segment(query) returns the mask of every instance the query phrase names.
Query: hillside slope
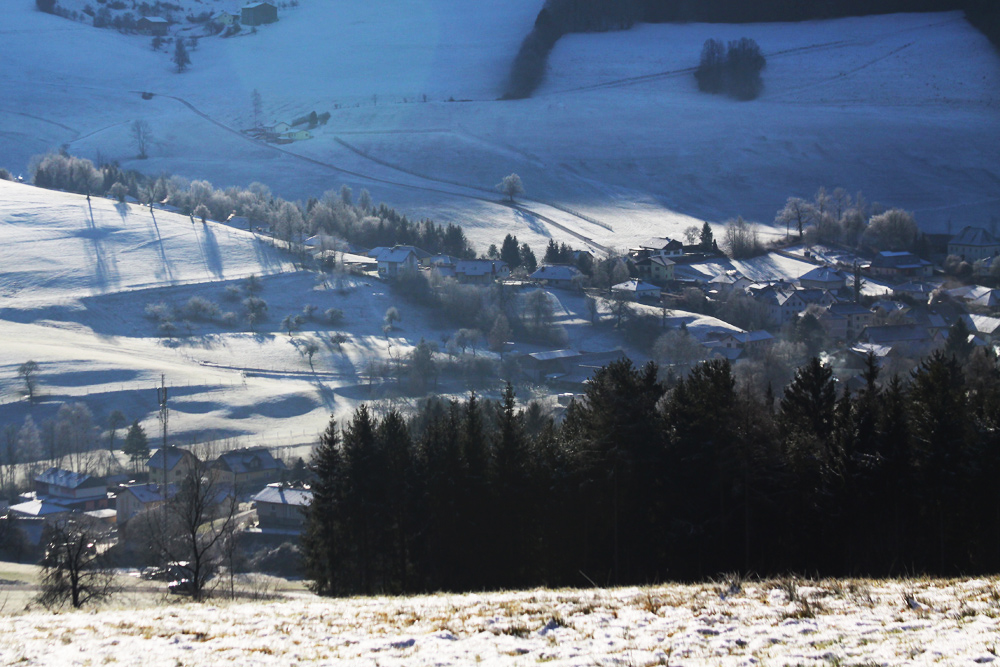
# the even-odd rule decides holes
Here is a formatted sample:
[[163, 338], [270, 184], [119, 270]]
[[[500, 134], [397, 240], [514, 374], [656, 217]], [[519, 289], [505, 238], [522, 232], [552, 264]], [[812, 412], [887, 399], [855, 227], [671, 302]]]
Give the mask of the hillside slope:
[[[655, 233], [676, 235], [702, 218], [716, 223], [738, 214], [768, 222], [789, 195], [810, 195], [819, 185], [865, 191], [869, 199], [913, 209], [929, 230], [987, 221], [995, 212], [1000, 175], [994, 157], [1000, 150], [1000, 58], [959, 13], [883, 16], [792, 24], [742, 25], [641, 25], [628, 32], [570, 36], [559, 42], [538, 97], [514, 102], [496, 102], [505, 68], [541, 4], [527, 0], [487, 7], [450, 0], [415, 2], [336, 5], [306, 0], [254, 36], [202, 39], [187, 73], [174, 74], [167, 52], [153, 53], [146, 37], [126, 36], [38, 13], [24, 0], [9, 8], [0, 46], [0, 83], [8, 93], [0, 106], [0, 138], [9, 167], [23, 171], [31, 154], [63, 144], [85, 157], [101, 156], [153, 174], [164, 170], [225, 185], [264, 180], [281, 196], [304, 199], [346, 182], [413, 215], [461, 223], [481, 248], [510, 232], [540, 248], [550, 235], [580, 245], [582, 236], [606, 247], [625, 247]], [[746, 104], [696, 93], [690, 72], [705, 38], [754, 37], [769, 58], [763, 98]], [[256, 88], [263, 95], [263, 123], [286, 120], [314, 111], [333, 114], [311, 139], [281, 147], [260, 145], [234, 131], [253, 125], [250, 93]], [[521, 212], [499, 204], [493, 185], [510, 171], [521, 174], [529, 196], [563, 210], [528, 201]], [[140, 117], [150, 122], [155, 138], [150, 160], [134, 160], [128, 125]], [[145, 89], [157, 95], [144, 102], [137, 93]]]

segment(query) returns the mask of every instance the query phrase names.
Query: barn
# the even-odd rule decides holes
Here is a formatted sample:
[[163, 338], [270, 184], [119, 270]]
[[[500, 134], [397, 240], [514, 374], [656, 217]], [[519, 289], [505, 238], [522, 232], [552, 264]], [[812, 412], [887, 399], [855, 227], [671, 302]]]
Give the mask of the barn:
[[241, 11], [241, 16], [240, 21], [242, 25], [250, 27], [276, 22], [278, 19], [276, 6], [268, 2], [258, 2], [243, 7]]
[[137, 22], [137, 31], [154, 36], [163, 36], [167, 35], [170, 24], [168, 20], [160, 17], [151, 16], [140, 18]]

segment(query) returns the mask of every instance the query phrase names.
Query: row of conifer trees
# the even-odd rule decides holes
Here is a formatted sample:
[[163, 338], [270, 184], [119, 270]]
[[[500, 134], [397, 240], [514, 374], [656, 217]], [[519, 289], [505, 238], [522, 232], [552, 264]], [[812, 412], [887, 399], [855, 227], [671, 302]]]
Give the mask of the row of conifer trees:
[[509, 385], [500, 400], [428, 401], [409, 421], [393, 410], [380, 417], [363, 405], [343, 428], [331, 421], [313, 460], [315, 494], [303, 540], [305, 572], [317, 592], [330, 595], [627, 583], [698, 579], [735, 571], [761, 575], [791, 572], [828, 575], [966, 574], [1000, 569], [1000, 378], [994, 358], [979, 351], [960, 361], [955, 355], [937, 351], [907, 377], [881, 378], [874, 358], [869, 359], [862, 388], [852, 394], [838, 387], [829, 368], [814, 358], [777, 397], [738, 386], [727, 361], [708, 361], [667, 387], [652, 364], [637, 369], [625, 359], [597, 371], [582, 401], [573, 402], [561, 425], [541, 416], [536, 407], [520, 410]]

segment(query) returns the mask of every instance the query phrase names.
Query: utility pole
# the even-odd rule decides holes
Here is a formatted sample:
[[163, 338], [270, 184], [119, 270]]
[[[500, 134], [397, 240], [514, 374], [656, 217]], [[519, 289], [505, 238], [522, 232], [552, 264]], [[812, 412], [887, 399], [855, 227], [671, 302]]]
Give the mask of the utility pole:
[[159, 413], [158, 418], [161, 423], [162, 429], [162, 443], [161, 447], [163, 467], [163, 484], [166, 484], [167, 468], [167, 462], [166, 458], [167, 454], [168, 410], [168, 391], [165, 385], [165, 375], [161, 373], [161, 386], [157, 388], [157, 394], [159, 409]]

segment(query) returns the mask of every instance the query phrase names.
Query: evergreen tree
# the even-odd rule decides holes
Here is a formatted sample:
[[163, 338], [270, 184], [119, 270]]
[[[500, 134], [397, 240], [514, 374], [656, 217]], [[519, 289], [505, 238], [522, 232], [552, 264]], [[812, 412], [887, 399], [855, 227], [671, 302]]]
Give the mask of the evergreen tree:
[[711, 252], [715, 246], [715, 242], [713, 232], [709, 224], [706, 220], [703, 224], [700, 234], [700, 240], [699, 247], [702, 252]]
[[178, 72], [183, 72], [191, 62], [190, 57], [184, 44], [184, 40], [181, 38], [177, 38], [175, 49], [172, 60], [176, 67]]
[[512, 271], [521, 265], [520, 250], [516, 236], [507, 234], [504, 239], [500, 251], [500, 259], [508, 264]]
[[139, 463], [149, 458], [149, 448], [147, 434], [136, 419], [128, 430], [123, 448], [123, 453], [128, 456], [135, 470]]
[[346, 471], [340, 441], [340, 434], [335, 420], [331, 419], [313, 456], [310, 468], [314, 480], [312, 485], [313, 501], [306, 510], [305, 525], [302, 536], [303, 569], [311, 590], [319, 595], [333, 595], [348, 590], [343, 578], [342, 554], [347, 536], [343, 529], [343, 493], [346, 482]]

